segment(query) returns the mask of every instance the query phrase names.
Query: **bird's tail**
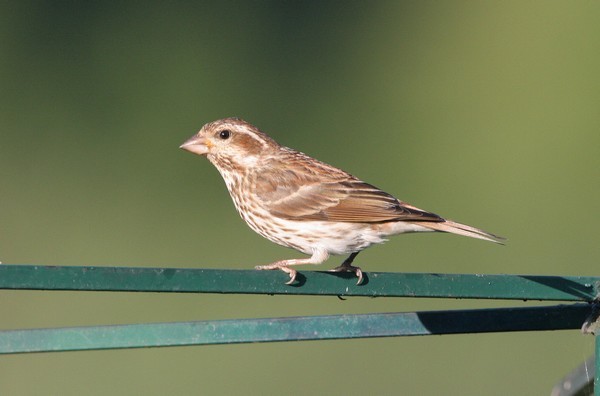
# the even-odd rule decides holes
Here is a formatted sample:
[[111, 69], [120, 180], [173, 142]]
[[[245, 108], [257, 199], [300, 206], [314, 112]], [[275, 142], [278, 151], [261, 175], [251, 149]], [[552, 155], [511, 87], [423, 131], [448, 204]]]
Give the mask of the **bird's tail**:
[[470, 226], [449, 220], [441, 222], [423, 222], [418, 224], [435, 231], [451, 233], [474, 238], [485, 240], [501, 244], [504, 244], [506, 238], [501, 237], [471, 226]]

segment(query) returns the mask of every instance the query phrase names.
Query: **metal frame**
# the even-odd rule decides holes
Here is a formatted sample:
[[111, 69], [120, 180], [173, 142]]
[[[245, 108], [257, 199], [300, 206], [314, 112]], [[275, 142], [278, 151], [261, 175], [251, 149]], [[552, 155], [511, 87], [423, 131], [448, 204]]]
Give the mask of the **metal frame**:
[[[44, 329], [0, 330], [0, 354], [192, 345], [312, 340], [493, 332], [559, 330], [581, 328], [584, 333], [596, 334], [600, 310], [597, 303], [600, 287], [600, 277], [569, 277], [518, 275], [485, 275], [369, 272], [359, 287], [353, 274], [306, 271], [299, 274], [295, 285], [284, 285], [286, 275], [278, 271], [112, 267], [11, 265], [0, 265], [0, 290], [49, 290], [203, 293], [273, 294], [411, 297], [565, 301], [571, 304], [532, 307], [370, 314], [317, 316], [99, 326]], [[595, 359], [594, 394], [600, 396], [600, 359]], [[595, 355], [600, 355], [600, 338], [596, 335]], [[577, 395], [584, 387], [561, 395]], [[589, 389], [589, 381], [575, 381], [582, 384]]]

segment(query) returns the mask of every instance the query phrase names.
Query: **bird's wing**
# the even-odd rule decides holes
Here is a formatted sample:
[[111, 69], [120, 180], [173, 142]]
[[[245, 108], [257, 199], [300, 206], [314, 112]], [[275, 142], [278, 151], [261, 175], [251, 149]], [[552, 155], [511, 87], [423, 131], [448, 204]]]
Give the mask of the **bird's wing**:
[[329, 173], [316, 172], [312, 169], [299, 167], [292, 169], [284, 167], [282, 169], [262, 172], [254, 176], [252, 188], [258, 199], [261, 207], [277, 217], [295, 220], [319, 220], [343, 222], [377, 223], [392, 221], [423, 221], [436, 222], [445, 220], [434, 214], [424, 211], [398, 200], [391, 195], [336, 168], [331, 168]]

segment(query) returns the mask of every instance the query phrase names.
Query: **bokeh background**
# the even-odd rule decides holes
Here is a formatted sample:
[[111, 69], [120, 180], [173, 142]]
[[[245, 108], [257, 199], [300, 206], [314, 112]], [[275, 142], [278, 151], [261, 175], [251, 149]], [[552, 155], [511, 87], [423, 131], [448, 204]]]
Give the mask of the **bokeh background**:
[[[218, 1], [193, 4], [164, 2], [21, 2], [0, 5], [0, 261], [9, 264], [246, 268], [301, 254], [269, 243], [245, 226], [235, 211], [220, 176], [208, 161], [177, 148], [207, 121], [237, 115], [259, 126], [280, 142], [338, 166], [422, 208], [509, 237], [507, 247], [449, 235], [405, 235], [363, 253], [356, 262], [369, 271], [598, 275], [598, 221], [600, 146], [600, 3], [596, 1], [407, 2], [393, 1]], [[555, 382], [593, 352], [593, 340], [574, 331], [473, 335], [64, 353], [5, 356], [0, 360], [0, 392], [7, 395], [204, 394], [373, 394], [468, 395], [547, 394]], [[386, 299], [314, 297], [0, 291], [0, 327], [4, 329], [237, 318], [446, 309], [534, 304], [517, 302]], [[342, 258], [332, 258], [322, 269], [338, 265]]]

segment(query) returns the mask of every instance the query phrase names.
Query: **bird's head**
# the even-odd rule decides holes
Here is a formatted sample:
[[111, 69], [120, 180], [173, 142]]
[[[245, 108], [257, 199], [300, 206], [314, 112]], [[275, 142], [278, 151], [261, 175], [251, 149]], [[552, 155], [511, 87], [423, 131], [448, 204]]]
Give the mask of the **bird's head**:
[[254, 166], [259, 165], [261, 160], [273, 153], [280, 147], [276, 142], [256, 127], [238, 118], [225, 118], [205, 124], [200, 131], [182, 144], [180, 148], [199, 155], [205, 155], [217, 168], [238, 165], [245, 166]]

